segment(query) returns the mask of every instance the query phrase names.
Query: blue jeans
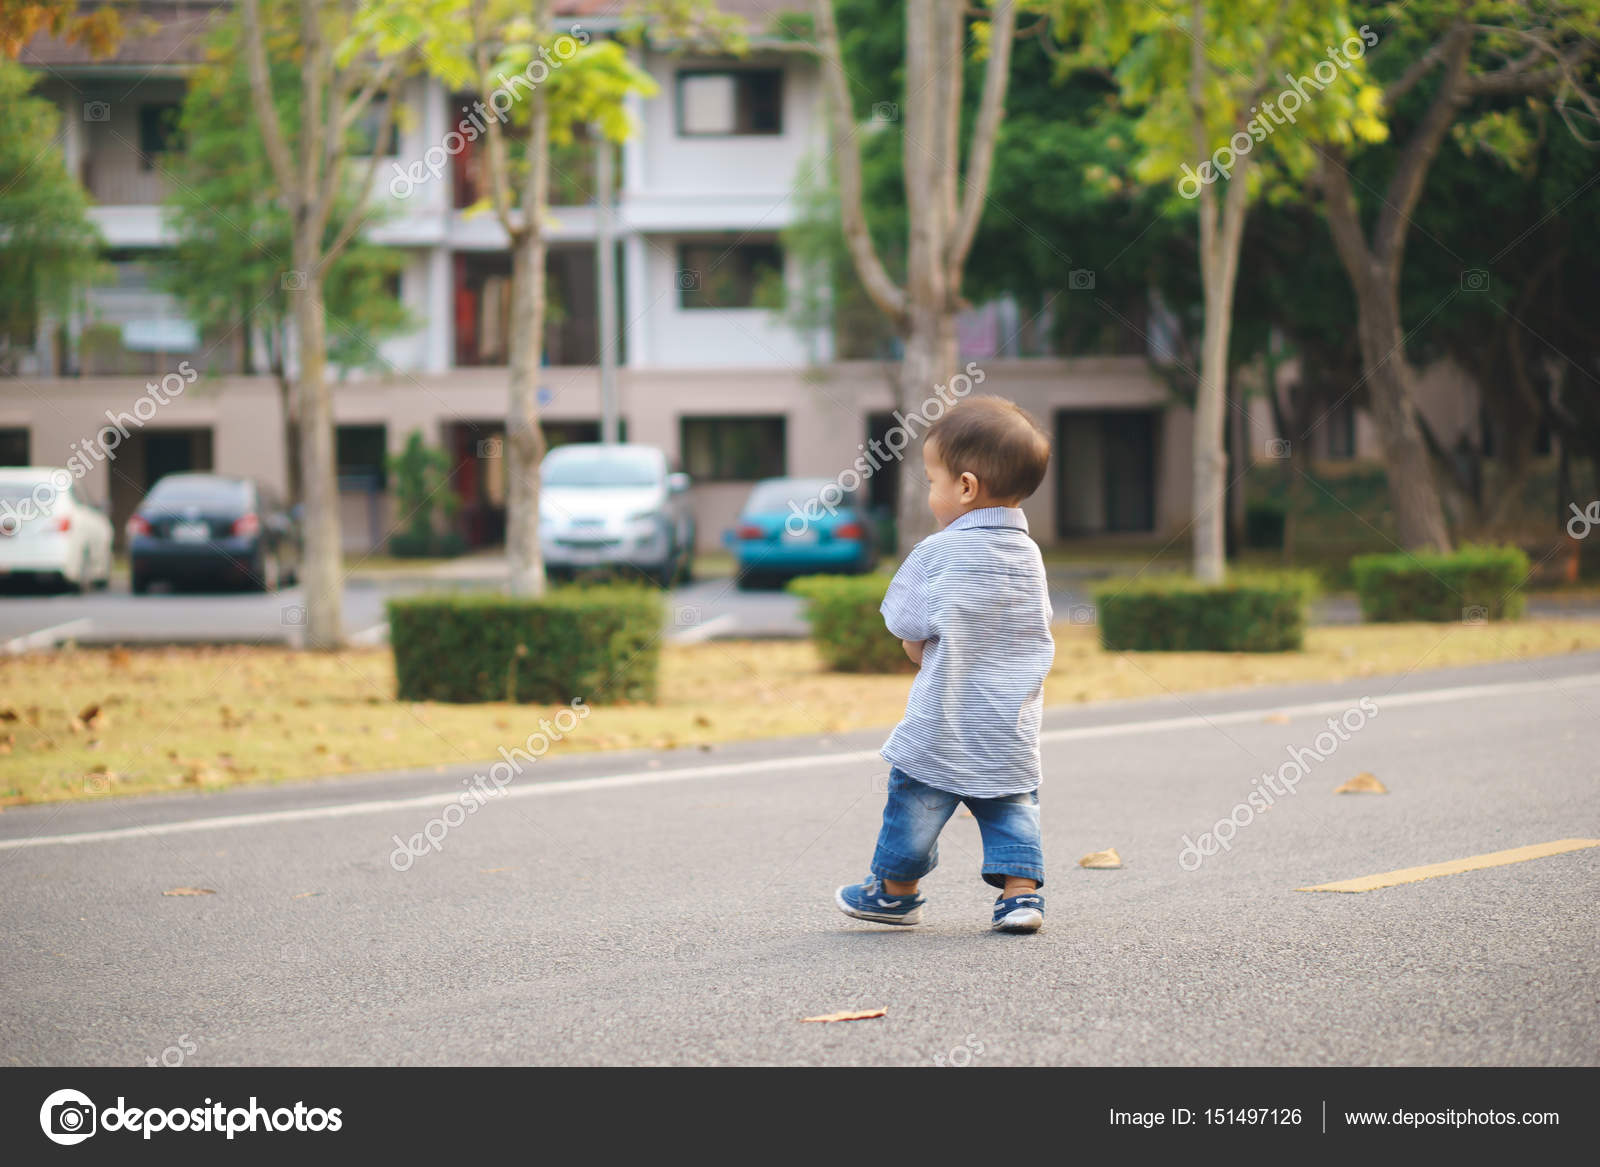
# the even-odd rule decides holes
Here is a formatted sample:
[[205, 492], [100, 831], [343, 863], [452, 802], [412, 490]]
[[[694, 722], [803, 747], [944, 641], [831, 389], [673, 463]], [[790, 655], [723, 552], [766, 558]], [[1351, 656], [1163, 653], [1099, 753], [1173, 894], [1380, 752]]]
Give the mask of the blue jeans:
[[938, 835], [959, 804], [964, 802], [978, 822], [983, 846], [982, 879], [992, 886], [1004, 888], [1006, 875], [1036, 880], [1042, 888], [1044, 877], [1037, 790], [996, 798], [967, 797], [925, 785], [896, 768], [890, 770], [887, 802], [871, 870], [878, 878], [898, 882], [915, 882], [933, 870], [938, 864]]

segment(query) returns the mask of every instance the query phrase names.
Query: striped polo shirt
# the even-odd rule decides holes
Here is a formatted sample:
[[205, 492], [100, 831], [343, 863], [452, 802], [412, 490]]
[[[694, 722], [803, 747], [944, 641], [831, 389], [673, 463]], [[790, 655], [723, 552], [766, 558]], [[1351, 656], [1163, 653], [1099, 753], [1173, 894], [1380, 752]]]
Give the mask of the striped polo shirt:
[[1041, 782], [1039, 740], [1043, 682], [1053, 662], [1052, 616], [1041, 552], [1029, 536], [1026, 518], [1020, 508], [995, 507], [970, 511], [916, 545], [894, 576], [880, 609], [890, 633], [904, 640], [927, 641], [920, 669], [911, 687], [906, 713], [880, 752], [888, 762], [922, 783], [957, 794], [987, 798], [1034, 790]]

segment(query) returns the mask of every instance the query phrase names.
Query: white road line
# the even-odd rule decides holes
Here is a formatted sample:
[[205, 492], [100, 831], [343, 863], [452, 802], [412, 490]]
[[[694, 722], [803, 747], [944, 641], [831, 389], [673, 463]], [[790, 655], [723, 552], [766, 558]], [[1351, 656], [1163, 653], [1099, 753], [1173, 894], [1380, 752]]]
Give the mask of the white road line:
[[45, 628], [7, 640], [0, 647], [6, 653], [17, 654], [36, 649], [50, 648], [63, 641], [88, 634], [93, 622], [88, 618], [81, 618]]
[[725, 613], [708, 621], [671, 632], [666, 639], [672, 643], [685, 644], [699, 643], [709, 639], [713, 636], [735, 626], [737, 622], [736, 617], [733, 613]]
[[[408, 797], [223, 816], [79, 833], [0, 840], [0, 851], [31, 847], [112, 841], [290, 822], [334, 819], [399, 810], [441, 808], [459, 802], [459, 790]], [[663, 770], [650, 770], [505, 788], [494, 801], [658, 785], [712, 778], [859, 764], [883, 765], [876, 749]], [[1261, 721], [1267, 715], [1310, 716], [1341, 712], [1353, 706], [1353, 698], [1288, 706], [1265, 706], [1222, 713], [1050, 730], [1041, 734], [1042, 744], [1126, 735], [1138, 735]], [[1561, 678], [1555, 681], [1516, 682], [1451, 688], [1391, 695], [1378, 701], [1380, 710], [1518, 695], [1600, 684], [1599, 673]]]

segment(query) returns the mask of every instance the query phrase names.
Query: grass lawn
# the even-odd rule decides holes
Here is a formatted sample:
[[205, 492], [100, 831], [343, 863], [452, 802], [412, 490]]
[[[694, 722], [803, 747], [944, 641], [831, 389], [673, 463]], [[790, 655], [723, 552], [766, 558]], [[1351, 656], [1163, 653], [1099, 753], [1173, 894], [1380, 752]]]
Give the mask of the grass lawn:
[[[0, 658], [0, 806], [151, 791], [220, 788], [240, 783], [473, 762], [495, 758], [498, 747], [521, 746], [553, 708], [497, 704], [473, 706], [396, 702], [391, 654], [383, 648], [323, 655], [268, 648], [83, 649]], [[701, 749], [725, 740], [826, 733], [893, 725], [903, 710], [909, 675], [855, 676], [823, 672], [808, 641], [712, 643], [664, 647], [661, 704], [601, 706], [550, 753], [639, 747]], [[1387, 673], [1600, 648], [1600, 622], [1530, 621], [1477, 627], [1451, 624], [1334, 627], [1310, 630], [1306, 652], [1280, 655], [1114, 654], [1101, 651], [1093, 628], [1058, 625], [1056, 666], [1045, 693], [1049, 704]]]

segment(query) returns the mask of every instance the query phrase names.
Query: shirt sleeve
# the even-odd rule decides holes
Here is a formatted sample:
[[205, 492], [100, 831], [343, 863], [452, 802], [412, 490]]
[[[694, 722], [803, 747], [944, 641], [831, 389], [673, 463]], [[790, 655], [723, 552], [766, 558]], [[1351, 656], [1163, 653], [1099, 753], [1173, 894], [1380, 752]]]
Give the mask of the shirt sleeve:
[[892, 579], [880, 609], [889, 632], [902, 640], [921, 641], [929, 639], [934, 635], [931, 623], [927, 579], [924, 558], [919, 544], [907, 557]]

